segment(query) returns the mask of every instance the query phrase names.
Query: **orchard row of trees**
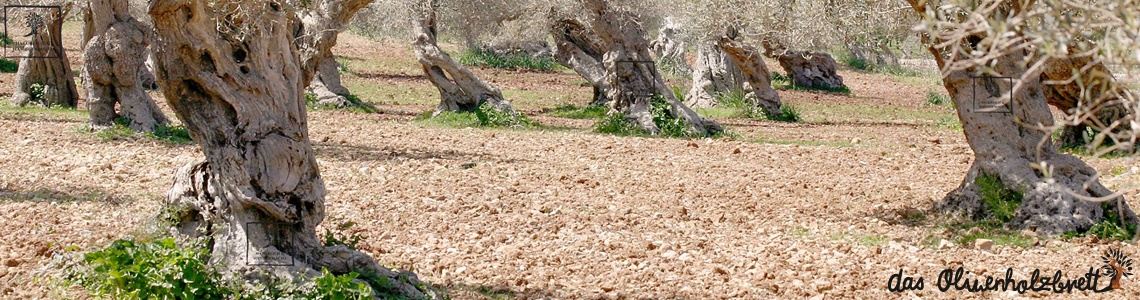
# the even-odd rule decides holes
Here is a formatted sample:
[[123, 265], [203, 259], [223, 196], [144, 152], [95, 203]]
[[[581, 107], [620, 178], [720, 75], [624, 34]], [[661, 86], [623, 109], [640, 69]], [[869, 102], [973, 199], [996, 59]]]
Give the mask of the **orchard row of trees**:
[[[415, 54], [429, 80], [439, 89], [442, 98], [436, 112], [473, 110], [483, 105], [515, 115], [502, 92], [450, 57], [438, 45], [441, 34], [450, 29], [470, 47], [484, 47], [512, 34], [552, 40], [550, 54], [592, 84], [595, 102], [651, 133], [660, 132], [649, 111], [652, 101], [662, 101], [689, 130], [706, 136], [723, 130], [720, 125], [695, 113], [690, 107], [712, 105], [708, 98], [718, 93], [747, 91], [758, 110], [780, 115], [780, 96], [770, 85], [770, 72], [761, 56], [773, 57], [790, 73], [798, 67], [823, 76], [804, 77], [805, 82], [831, 85], [835, 62], [819, 51], [837, 44], [854, 56], [889, 64], [898, 60], [891, 47], [908, 36], [918, 36], [938, 65], [976, 159], [959, 187], [938, 204], [943, 210], [984, 216], [987, 210], [974, 178], [996, 175], [1007, 189], [1024, 190], [1024, 198], [1009, 225], [1051, 234], [1086, 230], [1112, 213], [1131, 225], [1139, 222], [1120, 195], [1099, 184], [1095, 170], [1076, 157], [1059, 153], [1050, 133], [1063, 125], [1096, 127], [1095, 141], [1111, 141], [1115, 150], [1134, 148], [1137, 97], [1115, 79], [1108, 66], [1127, 70], [1137, 65], [1136, 41], [1140, 3], [1045, 0], [971, 1], [745, 1], [723, 0], [671, 1], [540, 0], [504, 1], [395, 0], [378, 2], [364, 15], [390, 23], [364, 24], [377, 31], [407, 23]], [[308, 133], [305, 94], [315, 81], [332, 95], [340, 92], [331, 51], [339, 32], [372, 0], [252, 1], [153, 0], [148, 3], [146, 21], [136, 19], [126, 1], [93, 0], [80, 3], [84, 24], [82, 80], [87, 91], [92, 126], [106, 126], [121, 116], [130, 120], [130, 128], [145, 132], [169, 121], [146, 94], [144, 51], [149, 43], [155, 77], [167, 102], [201, 148], [205, 159], [178, 169], [167, 205], [181, 207], [178, 228], [182, 234], [209, 239], [211, 262], [232, 274], [261, 279], [267, 274], [300, 280], [320, 275], [319, 268], [338, 274], [354, 272], [393, 283], [391, 293], [417, 298], [436, 296], [410, 274], [391, 271], [364, 254], [342, 246], [324, 246], [314, 230], [325, 218], [325, 190]], [[52, 96], [44, 104], [74, 104], [67, 61], [25, 60], [21, 62], [15, 99], [19, 101], [26, 82], [52, 86]], [[675, 97], [658, 72], [658, 61], [688, 62], [678, 55], [688, 42], [697, 50], [688, 104]], [[975, 96], [1010, 99], [1008, 114], [973, 111]], [[1057, 122], [1048, 109], [1049, 103], [1066, 108], [1069, 117]], [[288, 265], [260, 264], [262, 257], [285, 257], [296, 263]], [[646, 27], [664, 28], [651, 40]], [[58, 35], [61, 15], [49, 24]], [[276, 224], [251, 231], [250, 224]], [[665, 19], [666, 12], [688, 12]], [[249, 243], [267, 246], [247, 249]]]

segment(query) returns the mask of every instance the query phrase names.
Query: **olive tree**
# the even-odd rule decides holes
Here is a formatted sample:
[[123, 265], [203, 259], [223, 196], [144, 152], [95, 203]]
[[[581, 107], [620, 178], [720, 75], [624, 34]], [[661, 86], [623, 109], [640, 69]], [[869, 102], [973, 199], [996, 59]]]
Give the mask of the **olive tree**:
[[181, 233], [206, 238], [211, 246], [210, 261], [227, 273], [254, 279], [265, 274], [298, 280], [319, 276], [324, 268], [335, 274], [358, 272], [364, 279], [388, 283], [395, 295], [418, 299], [435, 293], [423, 289], [413, 273], [390, 271], [365, 254], [342, 245], [326, 246], [317, 236], [315, 227], [324, 220], [326, 191], [309, 136], [304, 93], [322, 59], [336, 41], [337, 33], [368, 0], [255, 1], [153, 0], [149, 10], [158, 37], [152, 49], [163, 95], [203, 152], [205, 159], [179, 168], [165, 204], [180, 212], [177, 228]]
[[[961, 211], [974, 216], [984, 215], [989, 210], [983, 200], [983, 192], [977, 183], [978, 177], [989, 176], [998, 178], [1005, 189], [1023, 191], [1023, 198], [1009, 224], [1013, 226], [1050, 234], [1085, 231], [1112, 213], [1124, 222], [1135, 224], [1139, 221], [1121, 194], [1110, 191], [1098, 181], [1096, 171], [1077, 157], [1057, 152], [1049, 134], [1059, 126], [1048, 108], [1043, 73], [1052, 58], [1088, 57], [1095, 61], [1111, 62], [1127, 68], [1135, 67], [1138, 59], [1133, 52], [1140, 23], [1136, 16], [1140, 4], [1133, 2], [1109, 3], [1053, 0], [995, 1], [931, 1], [907, 0], [924, 21], [918, 28], [942, 72], [944, 85], [954, 102], [967, 140], [974, 153], [974, 160], [961, 185], [945, 197], [939, 205], [945, 211]], [[1081, 87], [1083, 104], [1074, 115], [1081, 117], [1095, 116], [1098, 103], [1112, 99], [1126, 99], [1133, 107], [1137, 99], [1129, 93], [1123, 93], [1115, 81], [1102, 80], [1102, 84]], [[1135, 135], [1126, 136], [1107, 129], [1100, 136], [1114, 139], [1116, 148], [1134, 148]], [[1081, 76], [1098, 76], [1102, 79], [1111, 74], [1082, 73], [1082, 69], [1068, 66], [1069, 77], [1081, 80]], [[1134, 114], [1128, 124], [1116, 124], [1134, 132], [1138, 123]]]

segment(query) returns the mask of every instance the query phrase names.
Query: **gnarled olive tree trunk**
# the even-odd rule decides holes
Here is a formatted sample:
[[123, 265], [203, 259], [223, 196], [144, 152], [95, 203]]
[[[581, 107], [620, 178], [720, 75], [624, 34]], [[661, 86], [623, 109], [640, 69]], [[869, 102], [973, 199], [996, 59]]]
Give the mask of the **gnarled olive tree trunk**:
[[331, 52], [323, 56], [317, 70], [317, 72], [307, 90], [316, 95], [317, 101], [316, 105], [324, 107], [344, 108], [353, 105], [346, 97], [352, 93], [342, 84], [338, 64]]
[[179, 228], [182, 233], [199, 233], [210, 239], [210, 261], [228, 272], [254, 279], [267, 273], [280, 277], [304, 280], [320, 274], [319, 269], [326, 268], [334, 274], [358, 272], [367, 280], [386, 281], [397, 295], [413, 298], [422, 298], [434, 292], [420, 290], [414, 274], [394, 272], [381, 266], [367, 255], [340, 245], [326, 247], [316, 235], [316, 226], [325, 219], [325, 189], [310, 140], [306, 117], [304, 89], [310, 83], [321, 58], [335, 44], [335, 35], [368, 0], [315, 0], [296, 10], [285, 2], [264, 2], [235, 9], [231, 5], [250, 3], [218, 2], [203, 0], [153, 0], [149, 6], [158, 37], [154, 47], [157, 74], [166, 99], [202, 150], [206, 161], [186, 165], [177, 171], [167, 205], [185, 207]]
[[51, 10], [50, 14], [42, 16], [44, 28], [40, 28], [32, 38], [32, 42], [24, 47], [25, 51], [20, 61], [16, 77], [15, 86], [11, 100], [12, 105], [23, 106], [34, 101], [45, 106], [77, 107], [78, 95], [69, 61], [62, 44], [61, 31], [64, 19], [72, 4], [66, 4], [62, 10]]
[[588, 28], [576, 20], [572, 19], [563, 19], [553, 22], [551, 29], [551, 35], [555, 42], [555, 59], [561, 64], [570, 68], [585, 79], [593, 88], [593, 100], [590, 105], [608, 105], [610, 99], [608, 95], [610, 88], [609, 82], [606, 78], [606, 70], [602, 62], [605, 51], [601, 42], [596, 39], [596, 35], [590, 32]]
[[1117, 96], [1126, 92], [1114, 83], [1115, 79], [1110, 71], [1100, 62], [1093, 64], [1091, 57], [1072, 57], [1070, 58], [1058, 58], [1047, 60], [1041, 79], [1044, 84], [1045, 97], [1048, 103], [1069, 115], [1094, 112], [1090, 115], [1086, 114], [1080, 116], [1083, 120], [1076, 124], [1066, 124], [1062, 132], [1060, 142], [1064, 146], [1084, 146], [1087, 142], [1085, 136], [1087, 128], [1106, 129], [1113, 132], [1128, 129], [1128, 116], [1134, 113], [1128, 101]]
[[447, 111], [475, 111], [481, 104], [486, 103], [496, 109], [514, 114], [513, 110], [499, 89], [482, 80], [471, 71], [454, 60], [437, 46], [437, 19], [436, 12], [439, 6], [439, 0], [419, 0], [414, 9], [415, 18], [413, 22], [415, 37], [414, 47], [417, 58], [429, 80], [437, 87], [441, 94], [441, 102], [435, 111], [435, 115]]
[[692, 87], [687, 95], [686, 104], [691, 107], [698, 108], [706, 108], [718, 106], [716, 96], [731, 94], [745, 94], [745, 83], [744, 74], [731, 57], [714, 42], [701, 44], [697, 49], [697, 53], [692, 75]]
[[685, 74], [692, 71], [686, 60], [685, 55], [685, 44], [677, 36], [681, 26], [671, 18], [666, 18], [664, 23], [660, 29], [657, 38], [650, 42], [650, 47], [659, 63], [670, 66], [669, 71], [679, 74]]
[[699, 115], [679, 100], [665, 84], [662, 78], [658, 75], [655, 62], [650, 54], [644, 31], [632, 13], [618, 11], [609, 6], [605, 0], [582, 0], [587, 12], [593, 19], [592, 29], [602, 43], [606, 51], [603, 57], [607, 79], [610, 83], [611, 113], [619, 113], [652, 134], [660, 134], [660, 129], [653, 121], [653, 117], [649, 110], [651, 100], [655, 97], [662, 97], [669, 105], [671, 114], [684, 122], [692, 133], [699, 135], [709, 135], [724, 131], [720, 125]]
[[753, 47], [736, 41], [726, 36], [718, 42], [718, 48], [727, 54], [741, 71], [752, 90], [746, 97], [755, 103], [755, 105], [770, 116], [778, 118], [782, 116], [780, 95], [771, 87], [771, 75], [758, 50]]
[[762, 39], [762, 45], [765, 49], [764, 55], [776, 59], [795, 85], [809, 88], [826, 89], [841, 89], [846, 87], [841, 76], [837, 74], [837, 65], [834, 59], [828, 54], [820, 52], [794, 51], [787, 48], [779, 39], [770, 35]]
[[[141, 55], [149, 44], [148, 28], [130, 15], [129, 7], [127, 1], [97, 0], [87, 2], [85, 24], [85, 36], [89, 38], [84, 44], [84, 68], [82, 74], [88, 95], [89, 121], [94, 128], [113, 126], [116, 118], [123, 117], [129, 119], [128, 127], [133, 130], [143, 132], [153, 132], [156, 126], [169, 123], [169, 121], [146, 91], [141, 74], [150, 74], [146, 69], [144, 62], [146, 55]], [[120, 111], [116, 112], [116, 104], [120, 105]]]
[[[997, 176], [1005, 189], [1022, 191], [1023, 199], [1008, 225], [1048, 234], [1085, 231], [1104, 218], [1106, 213], [1120, 214], [1123, 220], [1136, 224], [1136, 216], [1119, 196], [1105, 203], [1109, 211], [1103, 210], [1100, 203], [1082, 200], [1077, 197], [1106, 197], [1114, 194], [1096, 180], [1096, 170], [1074, 156], [1057, 153], [1047, 131], [1033, 128], [1029, 126], [1051, 126], [1054, 122], [1045, 97], [1044, 88], [1039, 75], [1028, 74], [1025, 65], [1026, 50], [1011, 50], [993, 59], [989, 66], [996, 74], [985, 76], [975, 69], [947, 70], [946, 66], [956, 61], [961, 56], [950, 49], [931, 46], [928, 50], [932, 53], [943, 72], [943, 82], [954, 102], [968, 143], [976, 156], [961, 185], [945, 197], [937, 206], [944, 211], [961, 211], [975, 217], [984, 216], [989, 209], [983, 201], [982, 192], [976, 182], [980, 176]], [[917, 0], [907, 0], [918, 13], [928, 16], [926, 4], [919, 5]], [[942, 40], [928, 41], [928, 45], [944, 44]], [[973, 36], [973, 40], [983, 41], [985, 36]], [[999, 79], [993, 75], [1011, 77], [1016, 79]], [[963, 41], [955, 41], [966, 47], [973, 47]], [[1014, 90], [1015, 84], [1020, 84], [1021, 88]], [[1010, 45], [1009, 49], [1021, 49]]]

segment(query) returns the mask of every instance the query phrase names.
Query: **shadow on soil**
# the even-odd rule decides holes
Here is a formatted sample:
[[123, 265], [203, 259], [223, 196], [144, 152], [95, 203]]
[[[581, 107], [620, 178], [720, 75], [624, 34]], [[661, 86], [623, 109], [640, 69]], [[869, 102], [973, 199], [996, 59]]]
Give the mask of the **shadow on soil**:
[[113, 195], [101, 189], [87, 187], [70, 189], [64, 188], [59, 189], [49, 188], [24, 188], [4, 182], [0, 182], [0, 202], [17, 202], [38, 203], [53, 202], [66, 203], [89, 202], [100, 202], [115, 205], [127, 204], [134, 201], [133, 197]]
[[492, 300], [534, 299], [547, 299], [552, 297], [553, 293], [542, 290], [527, 290], [519, 291], [505, 285], [493, 286], [482, 285], [482, 286], [463, 283], [458, 283], [445, 286], [437, 286], [438, 289], [446, 294], [451, 299], [469, 299]]
[[407, 148], [403, 149], [396, 149], [388, 147], [381, 149], [373, 147], [343, 144], [323, 143], [315, 143], [314, 147], [318, 156], [344, 161], [368, 161], [409, 160], [427, 160], [436, 159], [458, 161], [464, 161], [464, 169], [469, 164], [474, 164], [475, 161], [492, 161], [500, 163], [533, 162], [529, 160], [511, 159], [503, 159], [490, 155], [449, 150], [445, 151], [437, 151]]

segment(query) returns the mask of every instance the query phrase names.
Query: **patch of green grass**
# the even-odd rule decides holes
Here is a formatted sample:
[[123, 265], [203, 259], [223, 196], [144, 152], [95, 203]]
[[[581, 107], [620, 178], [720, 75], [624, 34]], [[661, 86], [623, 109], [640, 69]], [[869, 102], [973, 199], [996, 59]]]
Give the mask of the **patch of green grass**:
[[582, 107], [571, 105], [567, 105], [559, 107], [553, 109], [548, 112], [550, 115], [563, 118], [578, 119], [601, 119], [605, 117], [609, 109], [608, 107], [595, 105], [590, 105]]
[[810, 231], [806, 228], [801, 226], [796, 226], [794, 227], [789, 229], [786, 233], [788, 236], [798, 238], [804, 238], [810, 235]]
[[925, 99], [925, 103], [928, 105], [937, 106], [948, 105], [952, 105], [953, 103], [952, 99], [948, 95], [931, 90], [930, 92], [929, 90]]
[[[667, 100], [662, 96], [659, 95], [654, 97], [650, 98], [649, 113], [653, 117], [653, 121], [659, 130], [658, 136], [678, 138], [727, 137], [733, 138], [736, 135], [729, 132], [722, 132], [711, 135], [702, 135], [692, 131], [682, 118], [673, 115], [671, 106]], [[597, 122], [594, 127], [594, 131], [598, 133], [610, 134], [622, 136], [647, 136], [651, 134], [631, 120], [627, 119], [625, 115], [615, 113], [608, 115]]]
[[463, 52], [458, 55], [458, 61], [464, 65], [486, 67], [501, 69], [520, 70], [553, 71], [560, 65], [550, 57], [535, 57], [525, 53], [501, 55], [489, 50], [477, 49], [479, 50], [468, 50]]
[[1007, 222], [1011, 220], [1015, 214], [1017, 209], [1021, 204], [1023, 197], [1022, 192], [1006, 188], [1001, 180], [999, 176], [983, 175], [975, 177], [975, 184], [982, 199], [983, 204], [987, 207], [989, 216], [997, 219], [1003, 222]]
[[10, 105], [5, 101], [0, 101], [0, 118], [19, 120], [41, 120], [45, 119], [81, 122], [86, 121], [88, 117], [88, 112], [83, 110], [78, 110], [74, 108], [64, 107], [60, 106], [46, 107], [39, 105], [30, 105], [19, 107]]
[[956, 244], [963, 245], [970, 245], [978, 239], [988, 239], [994, 241], [994, 245], [1000, 245], [1013, 246], [1025, 248], [1032, 247], [1035, 242], [1034, 238], [1023, 235], [1018, 232], [1007, 230], [1001, 227], [1002, 222], [992, 219], [988, 221], [973, 223], [972, 228], [978, 229], [968, 231], [963, 235], [958, 236], [953, 240]]
[[1109, 203], [1101, 203], [1104, 210], [1105, 217], [1099, 222], [1095, 224], [1087, 231], [1082, 233], [1078, 232], [1067, 232], [1061, 236], [1065, 241], [1074, 237], [1092, 235], [1102, 239], [1112, 239], [1126, 241], [1131, 240], [1135, 235], [1137, 231], [1136, 225], [1123, 222], [1115, 212], [1111, 210]]
[[769, 120], [783, 122], [788, 122], [792, 123], [800, 121], [800, 116], [797, 107], [789, 103], [783, 103], [780, 108], [780, 115], [774, 116], [770, 114], [764, 113], [765, 118]]
[[[104, 141], [133, 140], [140, 138], [151, 139], [173, 144], [188, 144], [193, 142], [187, 129], [181, 125], [176, 125], [160, 124], [155, 126], [154, 132], [148, 133], [137, 132], [129, 128], [130, 120], [124, 117], [120, 117], [115, 119], [115, 124], [108, 128], [100, 130], [94, 132], [95, 136]], [[90, 132], [90, 127], [83, 125], [80, 130], [82, 132]]]
[[531, 120], [522, 113], [501, 111], [483, 102], [475, 111], [469, 112], [464, 112], [444, 111], [435, 116], [432, 116], [434, 112], [429, 111], [416, 118], [415, 123], [422, 125], [438, 127], [465, 128], [469, 127], [478, 128], [498, 128], [502, 127], [515, 128], [534, 128], [540, 125]]

